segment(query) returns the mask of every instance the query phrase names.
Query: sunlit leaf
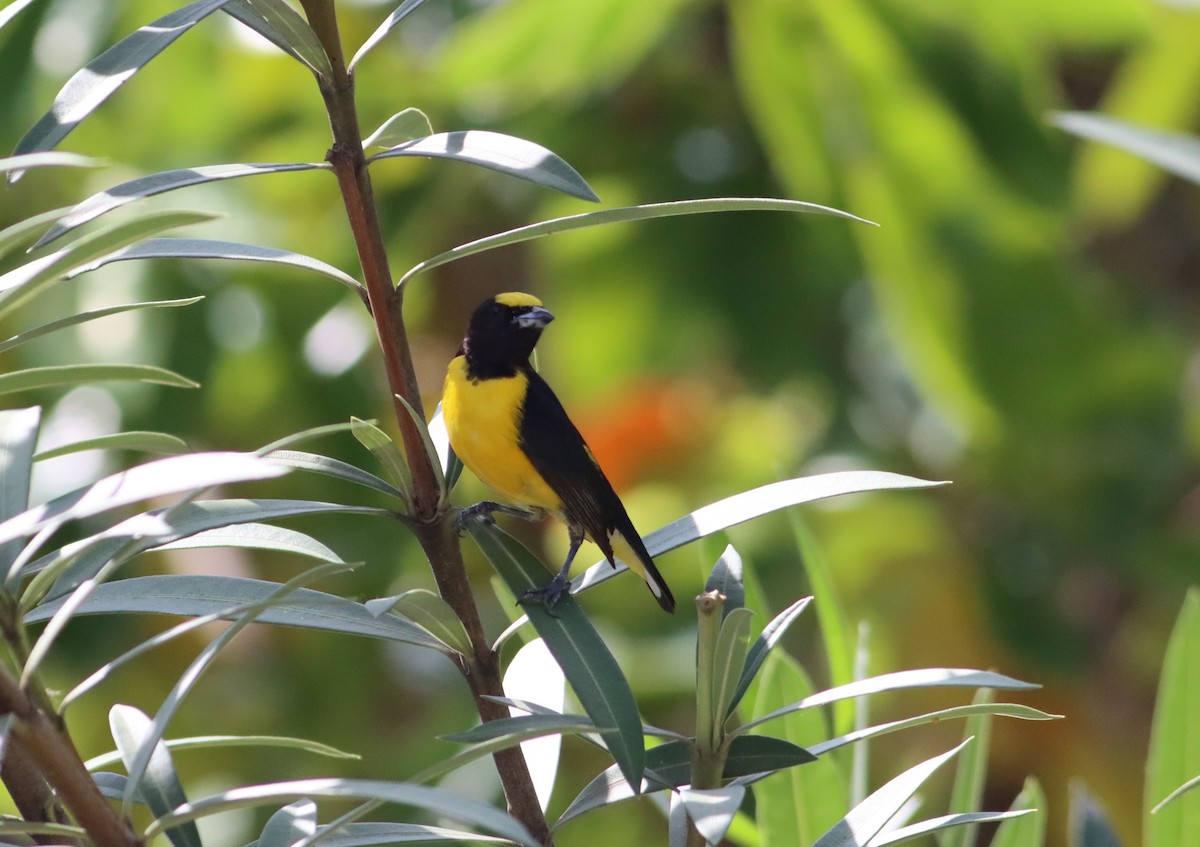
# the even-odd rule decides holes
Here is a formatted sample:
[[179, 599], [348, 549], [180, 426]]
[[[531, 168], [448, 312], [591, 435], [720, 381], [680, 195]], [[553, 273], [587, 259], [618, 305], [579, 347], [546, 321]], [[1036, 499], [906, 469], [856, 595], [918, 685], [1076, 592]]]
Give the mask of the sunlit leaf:
[[337, 798], [374, 800], [419, 808], [431, 813], [473, 824], [528, 847], [540, 847], [519, 822], [497, 809], [449, 792], [423, 786], [394, 782], [329, 778], [291, 781], [237, 788], [190, 803], [155, 821], [146, 831], [147, 837], [152, 836], [183, 820], [191, 820], [224, 811], [292, 799], [313, 798]]
[[[980, 812], [987, 773], [991, 734], [991, 714], [982, 711], [967, 718], [964, 734], [965, 739], [974, 739], [974, 743], [967, 747], [958, 761], [948, 809], [954, 814], [969, 814]], [[939, 847], [971, 847], [976, 841], [977, 826], [969, 820], [964, 820], [943, 835]], [[994, 699], [991, 689], [981, 688], [975, 694], [974, 705], [990, 704]]]
[[[554, 712], [562, 713], [565, 705], [566, 677], [541, 638], [537, 638], [524, 645], [511, 660], [504, 673], [503, 688], [509, 699], [525, 702], [530, 701]], [[558, 770], [562, 741], [561, 735], [549, 735], [541, 738], [522, 742], [521, 747], [543, 814], [549, 805]], [[513, 709], [514, 716], [519, 713]]]
[[361, 297], [364, 288], [357, 280], [335, 267], [312, 257], [291, 251], [259, 245], [216, 240], [171, 237], [150, 239], [115, 252], [74, 272], [83, 273], [116, 262], [143, 259], [172, 259], [183, 258], [210, 259], [270, 263], [299, 268], [323, 275], [340, 283]]
[[[281, 749], [290, 749], [336, 759], [359, 760], [361, 756], [307, 739], [276, 736], [200, 736], [163, 740], [168, 750], [175, 752], [251, 747], [261, 747]], [[87, 770], [93, 771], [120, 763], [121, 759], [119, 752], [112, 752], [87, 760], [84, 764]]]
[[895, 815], [935, 771], [961, 750], [962, 744], [950, 751], [918, 764], [891, 780], [860, 803], [820, 838], [813, 847], [856, 847], [867, 844]]
[[426, 0], [404, 0], [384, 21], [360, 47], [356, 52], [348, 65], [348, 69], [353, 72], [359, 61], [385, 37], [409, 14], [421, 5]]
[[1145, 820], [1145, 847], [1159, 847], [1200, 842], [1200, 792], [1188, 790], [1189, 785], [1194, 786], [1200, 773], [1200, 681], [1200, 587], [1192, 587], [1187, 593], [1168, 643], [1161, 671], [1152, 726], [1144, 792], [1145, 807], [1155, 809]]
[[872, 222], [833, 208], [800, 201], [756, 198], [708, 198], [608, 209], [559, 218], [528, 225], [463, 244], [413, 266], [398, 281], [399, 288], [416, 275], [452, 261], [482, 252], [531, 240], [540, 237], [590, 227], [641, 220], [694, 214], [737, 211], [771, 211], [808, 212], [837, 216], [864, 223]]
[[23, 154], [52, 149], [133, 75], [199, 21], [225, 4], [229, 0], [196, 0], [141, 28], [105, 51], [70, 78], [56, 97], [51, 108], [18, 143], [14, 153]]
[[[29, 408], [0, 411], [0, 521], [5, 521], [27, 511], [35, 447], [40, 427], [41, 410], [38, 406]], [[18, 538], [0, 544], [0, 572], [7, 574], [22, 546]]]
[[150, 301], [118, 305], [74, 313], [65, 317], [27, 330], [0, 342], [0, 354], [34, 339], [50, 333], [116, 314], [147, 309], [168, 308], [190, 305], [200, 301], [203, 296], [183, 299], [160, 301]]
[[6, 6], [0, 10], [0, 29], [9, 23], [18, 13], [31, 4], [35, 0], [13, 0]]
[[199, 384], [170, 370], [150, 365], [124, 364], [77, 364], [31, 368], [0, 374], [0, 395], [19, 392], [100, 382], [117, 381], [139, 382], [185, 388], [198, 388]]
[[299, 556], [337, 564], [345, 564], [341, 557], [328, 547], [310, 536], [295, 530], [258, 523], [243, 523], [199, 532], [177, 541], [157, 545], [154, 549], [161, 551], [225, 547], [262, 550], [294, 556]]
[[705, 592], [718, 591], [725, 597], [723, 608], [723, 616], [727, 616], [731, 612], [745, 607], [745, 588], [743, 582], [743, 568], [742, 559], [732, 545], [727, 545], [717, 561], [704, 586]]
[[410, 107], [392, 116], [362, 142], [365, 150], [374, 147], [390, 147], [417, 139], [434, 135], [434, 131], [427, 115], [419, 109]]
[[[261, 602], [278, 588], [278, 584], [254, 579], [198, 575], [153, 575], [100, 584], [76, 613], [83, 614], [143, 613], [194, 616], [210, 614], [243, 603]], [[392, 613], [379, 616], [372, 615], [362, 604], [334, 595], [300, 588], [285, 601], [272, 606], [258, 617], [258, 622], [364, 636], [416, 645], [449, 654], [450, 648], [419, 626]], [[26, 616], [26, 622], [32, 623], [48, 619], [63, 601], [56, 600], [39, 607]]]
[[720, 843], [728, 830], [734, 816], [740, 807], [745, 795], [745, 787], [736, 783], [720, 788], [703, 790], [684, 788], [679, 791], [680, 799], [697, 830], [710, 845]]
[[713, 689], [712, 694], [714, 729], [717, 733], [729, 713], [746, 660], [750, 622], [753, 615], [750, 609], [740, 608], [731, 611], [726, 615], [721, 625], [713, 655]]
[[[0, 157], [0, 171], [7, 172], [12, 171], [46, 167], [58, 167], [62, 166], [71, 167], [94, 168], [104, 167], [106, 163], [102, 160], [67, 152], [49, 151], [6, 157]], [[4, 9], [0, 13], [1, 17], [9, 9]]]
[[0, 259], [19, 247], [32, 243], [35, 233], [42, 230], [45, 225], [53, 222], [70, 210], [69, 206], [49, 210], [18, 221], [0, 230]]
[[402, 453], [390, 436], [374, 424], [351, 417], [352, 435], [374, 455], [391, 479], [394, 488], [401, 493], [401, 499], [407, 502], [412, 486], [410, 471]]
[[[383, 822], [347, 823], [326, 835], [327, 827], [318, 827], [316, 842], [324, 847], [382, 847], [395, 844], [420, 843], [457, 843], [511, 844], [512, 840], [478, 833], [417, 824]], [[257, 847], [253, 842], [249, 847]]]
[[398, 394], [394, 396], [409, 416], [420, 437], [428, 461], [433, 470], [435, 481], [441, 493], [440, 498], [443, 503], [447, 503], [449, 494], [441, 469], [441, 465], [437, 449], [433, 442], [423, 415], [416, 409], [403, 397]]
[[82, 487], [22, 513], [0, 524], [0, 543], [33, 533], [53, 521], [76, 520], [144, 500], [237, 482], [278, 477], [287, 472], [285, 468], [249, 454], [225, 452], [211, 452], [176, 456], [150, 462], [104, 478], [90, 485]]
[[283, 807], [269, 818], [256, 843], [257, 847], [291, 847], [303, 839], [315, 834], [317, 830], [317, 806], [315, 802], [305, 799]]
[[770, 651], [785, 633], [792, 623], [805, 609], [813, 598], [807, 597], [798, 600], [779, 614], [765, 627], [747, 653], [743, 669], [735, 691], [726, 712], [726, 717], [732, 714], [747, 691]]
[[878, 835], [869, 841], [866, 847], [887, 847], [916, 839], [934, 833], [938, 833], [950, 838], [958, 837], [961, 832], [974, 832], [980, 823], [992, 823], [1020, 818], [1029, 814], [1030, 810], [1016, 810], [1018, 811], [958, 813], [927, 820], [894, 829]]
[[329, 59], [320, 41], [306, 20], [282, 0], [231, 0], [222, 11], [243, 23], [291, 56], [306, 65], [319, 77], [329, 78], [332, 74]]
[[[630, 784], [641, 785], [645, 751], [637, 705], [626, 679], [606, 646], [573, 598], [565, 593], [552, 610], [533, 603], [526, 609], [529, 618], [560, 666], [582, 706], [597, 727], [613, 729], [601, 732], [611, 754]], [[473, 519], [465, 525], [468, 532], [516, 597], [523, 597], [528, 590], [540, 588], [546, 581], [546, 569], [530, 552], [491, 522]]]
[[1001, 823], [994, 836], [990, 847], [1044, 847], [1046, 822], [1046, 797], [1036, 777], [1026, 777], [1023, 789], [1014, 800], [1011, 807], [1011, 811], [1028, 811], [1023, 817], [1009, 819]]
[[178, 455], [190, 452], [189, 446], [180, 438], [164, 433], [148, 431], [129, 431], [94, 438], [68, 444], [38, 452], [34, 457], [35, 461], [42, 461], [89, 450], [128, 450], [168, 455]]
[[552, 735], [579, 734], [611, 731], [597, 726], [588, 717], [573, 715], [557, 715], [531, 714], [518, 717], [488, 721], [469, 731], [452, 735], [444, 736], [445, 740], [471, 744], [467, 748], [445, 758], [418, 774], [412, 781], [424, 783], [441, 776], [471, 761], [504, 749], [516, 746], [525, 741]]
[[598, 196], [572, 166], [546, 148], [526, 140], [490, 131], [472, 130], [440, 133], [400, 144], [368, 157], [368, 163], [390, 158], [411, 156], [448, 159], [476, 165], [505, 174], [588, 201], [599, 202]]
[[292, 468], [325, 475], [363, 486], [404, 502], [406, 498], [405, 492], [381, 478], [346, 462], [317, 454], [290, 450], [274, 450], [265, 454], [267, 458]]
[[1193, 182], [1200, 183], [1200, 138], [1186, 134], [1156, 131], [1103, 115], [1084, 112], [1052, 112], [1048, 118], [1050, 123], [1074, 135], [1112, 145], [1147, 160], [1176, 175]]
[[395, 596], [367, 601], [365, 606], [372, 614], [379, 615], [393, 611], [425, 628], [444, 642], [465, 655], [471, 653], [470, 643], [461, 621], [450, 606], [440, 596], [426, 589], [412, 589]]
[[111, 187], [80, 202], [61, 218], [36, 242], [35, 247], [40, 247], [57, 239], [68, 232], [113, 210], [147, 197], [190, 186], [251, 175], [301, 171], [329, 167], [323, 163], [241, 163], [213, 165], [171, 170], [136, 178]]
[[[138, 794], [156, 816], [161, 816], [186, 803], [186, 797], [166, 746], [160, 741], [151, 742], [151, 752], [141, 778], [136, 780]], [[116, 705], [110, 710], [109, 720], [113, 738], [127, 768], [131, 767], [136, 754], [151, 733], [152, 721], [144, 714], [132, 706]], [[165, 833], [175, 847], [200, 847], [201, 841], [195, 822], [185, 821]]]

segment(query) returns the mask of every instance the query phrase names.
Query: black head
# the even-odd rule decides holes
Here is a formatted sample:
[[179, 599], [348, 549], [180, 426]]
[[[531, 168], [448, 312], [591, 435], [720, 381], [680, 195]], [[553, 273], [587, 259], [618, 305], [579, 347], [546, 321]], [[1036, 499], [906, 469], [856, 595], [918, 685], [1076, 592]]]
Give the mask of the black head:
[[554, 317], [534, 296], [517, 292], [510, 292], [498, 295], [485, 301], [473, 312], [463, 346], [471, 376], [478, 378], [485, 378], [510, 375], [527, 362], [544, 328]]

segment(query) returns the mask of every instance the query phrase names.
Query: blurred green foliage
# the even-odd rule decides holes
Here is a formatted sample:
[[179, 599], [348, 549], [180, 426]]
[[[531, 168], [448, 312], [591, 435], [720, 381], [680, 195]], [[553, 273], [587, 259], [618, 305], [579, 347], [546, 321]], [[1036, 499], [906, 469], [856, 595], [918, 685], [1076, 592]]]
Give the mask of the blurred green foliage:
[[[496, 3], [431, 0], [358, 67], [359, 112], [365, 133], [409, 105], [428, 113], [435, 131], [487, 127], [538, 141], [573, 163], [609, 205], [720, 195], [788, 197], [836, 206], [881, 223], [877, 230], [829, 218], [766, 214], [710, 215], [568, 234], [450, 264], [412, 282], [406, 305], [426, 403], [431, 410], [471, 306], [497, 290], [532, 289], [560, 316], [541, 347], [541, 367], [579, 421], [644, 532], [718, 497], [785, 476], [843, 467], [873, 467], [956, 482], [950, 490], [868, 496], [804, 512], [844, 596], [848, 616], [871, 622], [876, 671], [929, 664], [989, 667], [1047, 684], [1029, 703], [1070, 718], [1054, 724], [997, 725], [987, 807], [1005, 808], [1032, 772], [1050, 796], [1050, 843], [1064, 843], [1067, 777], [1081, 774], [1133, 844], [1154, 681], [1184, 585], [1197, 578], [1200, 379], [1196, 364], [1200, 194], [1128, 155], [1076, 143], [1043, 122], [1047, 109], [1084, 107], [1159, 128], [1196, 129], [1200, 14], [1182, 5], [1133, 0], [986, 3], [901, 0], [513, 0]], [[204, 384], [200, 390], [101, 387], [21, 400], [49, 405], [48, 439], [130, 429], [167, 430], [198, 448], [253, 448], [301, 428], [360, 417], [388, 422], [389, 404], [365, 314], [341, 287], [304, 273], [202, 262], [121, 263], [59, 288], [69, 309], [206, 294], [200, 305], [119, 316], [0, 360], [5, 369], [83, 360], [144, 362], [168, 367]], [[218, 14], [188, 33], [91, 117], [62, 146], [110, 161], [103, 171], [34, 171], [2, 193], [0, 226], [66, 204], [134, 175], [202, 164], [322, 160], [329, 131], [310, 75]], [[260, 730], [264, 719], [365, 756], [346, 771], [403, 779], [446, 752], [430, 738], [474, 723], [468, 696], [447, 665], [351, 639], [253, 629], [240, 637], [177, 718], [176, 732]], [[391, 159], [372, 168], [395, 273], [457, 243], [587, 206], [460, 164]], [[0, 30], [0, 148], [10, 150], [73, 71], [117, 38], [165, 12], [161, 1], [42, 0]], [[354, 273], [356, 260], [333, 179], [316, 172], [250, 178], [156, 198], [145, 205], [210, 209], [226, 216], [193, 232], [301, 250]], [[620, 584], [587, 597], [591, 612], [638, 637], [637, 651], [615, 642], [651, 722], [672, 725], [689, 682], [689, 615], [661, 618], [643, 593]], [[363, 518], [327, 518], [305, 525], [348, 560], [367, 563], [336, 589], [364, 597], [431, 584], [417, 546], [393, 526]], [[149, 708], [189, 658], [166, 650], [79, 705], [70, 720], [86, 754], [107, 748], [103, 711], [114, 695]], [[806, 592], [790, 526], [776, 517], [731, 533], [777, 607]], [[121, 618], [119, 628], [96, 621], [67, 633], [71, 664], [49, 669], [68, 683], [159, 624]], [[288, 576], [290, 562], [208, 552], [167, 557], [152, 567]], [[559, 834], [562, 845], [640, 838], [638, 818], [621, 809]], [[230, 752], [228, 767], [262, 780], [323, 767], [287, 751], [258, 758]], [[699, 590], [710, 563], [687, 550], [664, 557], [663, 568], [681, 599]], [[346, 45], [362, 43], [392, 5], [340, 3]], [[264, 495], [338, 499], [326, 479], [295, 476], [254, 489]], [[44, 465], [37, 480], [46, 492], [81, 483], [79, 462]], [[934, 735], [879, 742], [901, 760], [935, 751]], [[345, 435], [320, 449], [362, 462], [366, 454]], [[577, 787], [596, 769], [580, 751], [566, 779]], [[801, 656], [817, 635], [810, 621], [789, 643]], [[566, 533], [549, 532], [547, 559], [565, 550]], [[459, 488], [460, 503], [483, 493], [469, 477]]]

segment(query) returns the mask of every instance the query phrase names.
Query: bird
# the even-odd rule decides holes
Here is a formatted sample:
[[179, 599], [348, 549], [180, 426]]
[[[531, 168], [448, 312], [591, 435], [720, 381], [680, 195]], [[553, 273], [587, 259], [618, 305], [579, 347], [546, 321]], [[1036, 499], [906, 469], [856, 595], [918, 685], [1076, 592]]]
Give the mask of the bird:
[[490, 519], [495, 511], [534, 520], [550, 513], [567, 525], [570, 549], [560, 571], [546, 586], [528, 591], [518, 602], [540, 602], [551, 608], [570, 587], [568, 572], [584, 538], [593, 541], [615, 569], [617, 557], [644, 579], [656, 601], [666, 612], [674, 612], [675, 600], [620, 500], [586, 442], [550, 387], [532, 366], [530, 358], [543, 330], [555, 317], [537, 297], [521, 292], [504, 292], [486, 300], [473, 311], [464, 340], [448, 367], [441, 406], [451, 447], [466, 467], [513, 506], [485, 500], [463, 511], [459, 519], [478, 514]]

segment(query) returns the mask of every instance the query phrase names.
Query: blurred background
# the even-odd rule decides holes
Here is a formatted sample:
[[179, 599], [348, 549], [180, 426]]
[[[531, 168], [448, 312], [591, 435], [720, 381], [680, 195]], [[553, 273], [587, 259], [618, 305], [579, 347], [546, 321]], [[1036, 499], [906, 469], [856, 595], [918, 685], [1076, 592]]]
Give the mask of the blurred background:
[[[1065, 844], [1068, 784], [1080, 778], [1106, 807], [1126, 845], [1140, 843], [1141, 780], [1158, 669], [1185, 587], [1200, 578], [1200, 358], [1197, 353], [1200, 192], [1124, 154], [1076, 141], [1045, 123], [1048, 110], [1085, 108], [1162, 129], [1195, 130], [1200, 102], [1200, 12], [1193, 3], [1144, 0], [940, 0], [514, 0], [494, 3], [429, 0], [359, 66], [358, 93], [364, 135], [405, 106], [425, 110], [437, 131], [483, 127], [535, 140], [572, 162], [609, 206], [709, 196], [785, 197], [836, 206], [881, 224], [875, 228], [829, 217], [760, 213], [707, 215], [571, 233], [455, 263], [414, 279], [405, 305], [428, 412], [473, 305], [499, 290], [535, 291], [558, 317], [540, 346], [541, 367], [585, 432], [644, 533], [714, 500], [779, 478], [864, 467], [954, 482], [943, 489], [848, 498], [799, 510], [834, 574], [847, 617], [869, 624], [872, 673], [935, 665], [990, 668], [1044, 685], [1020, 701], [1067, 717], [1053, 724], [998, 723], [986, 808], [1006, 808], [1029, 773], [1049, 791], [1051, 844]], [[394, 429], [369, 320], [344, 288], [298, 271], [197, 261], [117, 264], [58, 287], [61, 309], [205, 294], [195, 307], [113, 316], [0, 361], [4, 369], [87, 360], [159, 363], [202, 383], [200, 390], [94, 387], [13, 401], [47, 406], [43, 446], [122, 429], [159, 429], [183, 436], [194, 449], [250, 449], [306, 427], [371, 416]], [[244, 779], [277, 779], [330, 773], [404, 779], [453, 748], [432, 738], [475, 722], [467, 691], [448, 662], [356, 639], [254, 628], [238, 638], [178, 715], [170, 734], [288, 732], [362, 753], [362, 761], [328, 763], [297, 752], [178, 756], [193, 797]], [[107, 159], [102, 171], [38, 170], [0, 193], [0, 226], [82, 198], [122, 180], [166, 169], [230, 162], [322, 161], [329, 131], [311, 75], [220, 14], [191, 30], [83, 123], [60, 148]], [[422, 259], [476, 237], [593, 206], [461, 164], [389, 159], [372, 168], [395, 276]], [[10, 150], [71, 74], [113, 41], [180, 4], [42, 0], [0, 30], [0, 149]], [[329, 173], [265, 175], [174, 192], [146, 204], [220, 211], [225, 218], [190, 232], [302, 251], [359, 275], [340, 199]], [[614, 642], [649, 721], [688, 732], [694, 621], [686, 610], [667, 619], [644, 590], [621, 579], [589, 595], [584, 605]], [[364, 599], [432, 583], [418, 549], [397, 526], [362, 518], [326, 518], [303, 525], [361, 569], [322, 587]], [[104, 713], [115, 699], [153, 711], [202, 642], [151, 655], [82, 701], [68, 716], [85, 755], [110, 749]], [[791, 523], [778, 514], [729, 532], [768, 599], [758, 624], [807, 591]], [[66, 687], [164, 622], [96, 619], [75, 623], [50, 674]], [[558, 844], [638, 843], [662, 827], [652, 809], [625, 806], [563, 828]], [[961, 726], [894, 735], [873, 747], [875, 784], [950, 745]], [[141, 567], [289, 577], [299, 562], [206, 551], [143, 562]], [[87, 454], [43, 464], [35, 497], [59, 493], [138, 458]], [[681, 601], [698, 592], [720, 544], [665, 555], [660, 565]], [[299, 475], [238, 493], [361, 502], [362, 493]], [[349, 54], [397, 4], [338, 3]], [[568, 740], [571, 761], [551, 808], [559, 810], [604, 763]], [[788, 640], [817, 681], [828, 681], [812, 616]], [[877, 721], [962, 700], [911, 695], [872, 702]], [[556, 562], [567, 546], [560, 526], [512, 528]], [[372, 458], [345, 434], [312, 447], [371, 468]], [[487, 599], [490, 631], [499, 632], [511, 610]], [[457, 490], [462, 505], [484, 494], [468, 475]], [[481, 593], [490, 594], [486, 564], [472, 558]], [[225, 816], [234, 843], [245, 821]]]

